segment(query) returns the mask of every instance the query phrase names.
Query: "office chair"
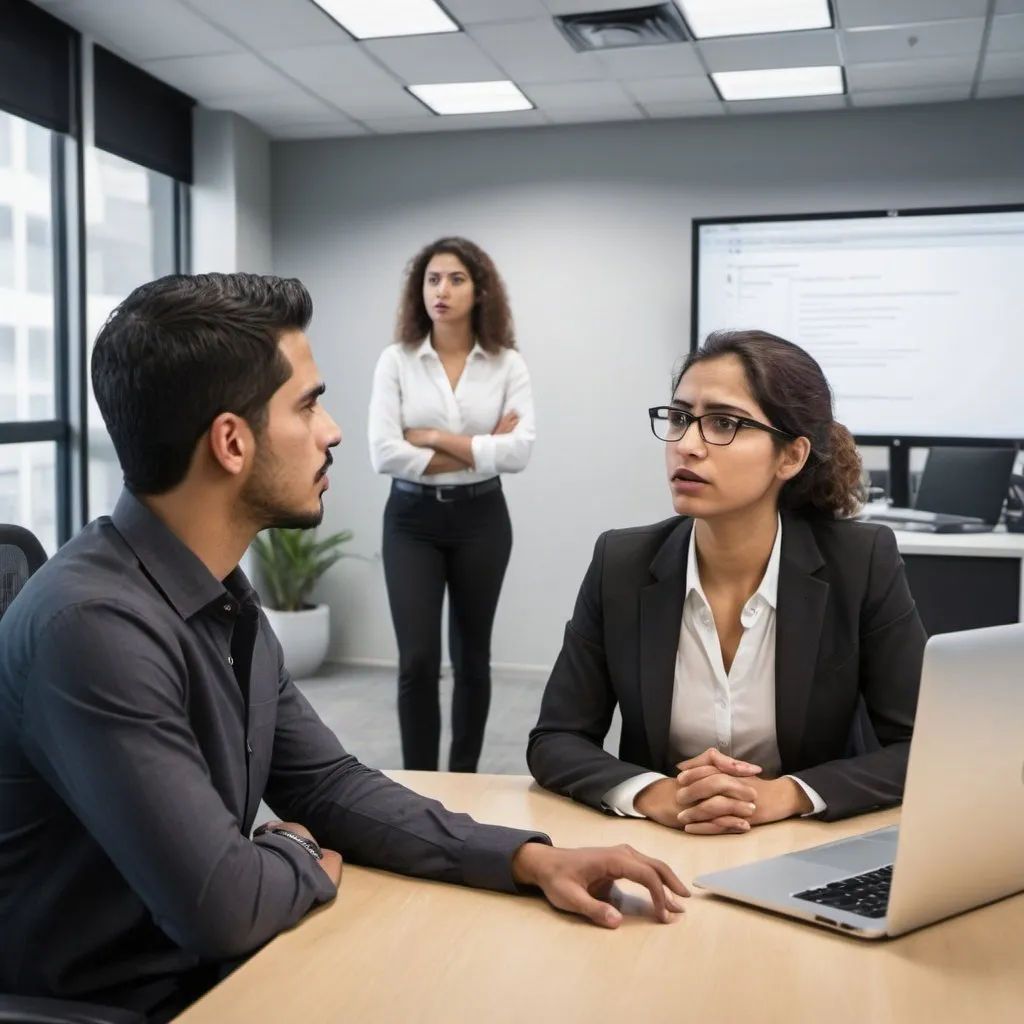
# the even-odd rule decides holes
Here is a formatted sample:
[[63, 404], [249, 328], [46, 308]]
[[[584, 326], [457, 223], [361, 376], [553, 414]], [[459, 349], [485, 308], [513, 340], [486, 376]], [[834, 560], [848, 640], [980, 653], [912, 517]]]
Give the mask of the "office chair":
[[[0, 995], [0, 1024], [146, 1024], [143, 1017], [131, 1011], [80, 1002], [31, 997]], [[46, 562], [46, 554], [36, 537], [29, 530], [13, 525], [0, 525], [0, 618], [4, 615], [30, 576]]]
[[0, 618], [4, 614], [27, 580], [46, 560], [46, 554], [40, 543], [32, 533], [20, 526], [8, 525], [0, 525]]

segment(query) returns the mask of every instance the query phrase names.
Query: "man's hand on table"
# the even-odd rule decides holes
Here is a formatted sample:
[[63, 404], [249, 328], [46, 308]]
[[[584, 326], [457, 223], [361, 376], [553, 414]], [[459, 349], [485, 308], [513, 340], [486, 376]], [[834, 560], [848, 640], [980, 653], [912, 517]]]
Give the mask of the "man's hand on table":
[[677, 897], [689, 896], [689, 891], [666, 863], [643, 855], [627, 845], [597, 848], [562, 849], [532, 842], [522, 845], [512, 861], [513, 877], [517, 884], [538, 887], [552, 905], [559, 909], [583, 915], [596, 924], [614, 929], [621, 923], [622, 915], [609, 901], [616, 882], [624, 879], [638, 883], [649, 890], [657, 919], [665, 923], [673, 920], [672, 913], [682, 913], [684, 907]]

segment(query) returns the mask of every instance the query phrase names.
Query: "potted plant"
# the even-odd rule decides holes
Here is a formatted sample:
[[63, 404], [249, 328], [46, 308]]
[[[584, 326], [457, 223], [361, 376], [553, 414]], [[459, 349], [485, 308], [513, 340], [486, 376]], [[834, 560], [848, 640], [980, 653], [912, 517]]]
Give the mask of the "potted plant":
[[308, 602], [309, 594], [326, 571], [345, 555], [340, 548], [353, 538], [352, 531], [342, 531], [318, 541], [314, 530], [270, 528], [256, 538], [254, 546], [263, 580], [263, 601], [265, 613], [283, 648], [285, 665], [293, 678], [305, 678], [316, 672], [326, 656], [329, 640], [329, 608], [326, 604], [312, 605]]

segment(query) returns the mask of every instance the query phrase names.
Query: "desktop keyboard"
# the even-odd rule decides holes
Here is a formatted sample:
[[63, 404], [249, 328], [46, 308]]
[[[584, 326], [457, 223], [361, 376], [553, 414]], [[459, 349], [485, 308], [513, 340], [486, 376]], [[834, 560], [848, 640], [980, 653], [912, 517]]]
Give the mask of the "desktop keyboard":
[[883, 507], [881, 508], [865, 508], [864, 513], [873, 519], [886, 518], [892, 521], [903, 522], [934, 522], [940, 514], [930, 511], [898, 507]]
[[794, 897], [871, 918], [881, 918], [886, 915], [893, 869], [892, 864], [877, 869], [831, 883], [823, 887], [796, 893]]

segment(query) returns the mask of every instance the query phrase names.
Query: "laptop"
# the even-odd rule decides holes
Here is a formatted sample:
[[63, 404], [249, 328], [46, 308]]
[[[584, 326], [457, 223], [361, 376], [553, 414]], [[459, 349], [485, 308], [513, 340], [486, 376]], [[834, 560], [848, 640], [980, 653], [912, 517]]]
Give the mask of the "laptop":
[[933, 636], [927, 641], [900, 824], [820, 846], [699, 877], [694, 884], [711, 893], [862, 938], [894, 937], [1024, 890], [1024, 624], [1016, 624]]

